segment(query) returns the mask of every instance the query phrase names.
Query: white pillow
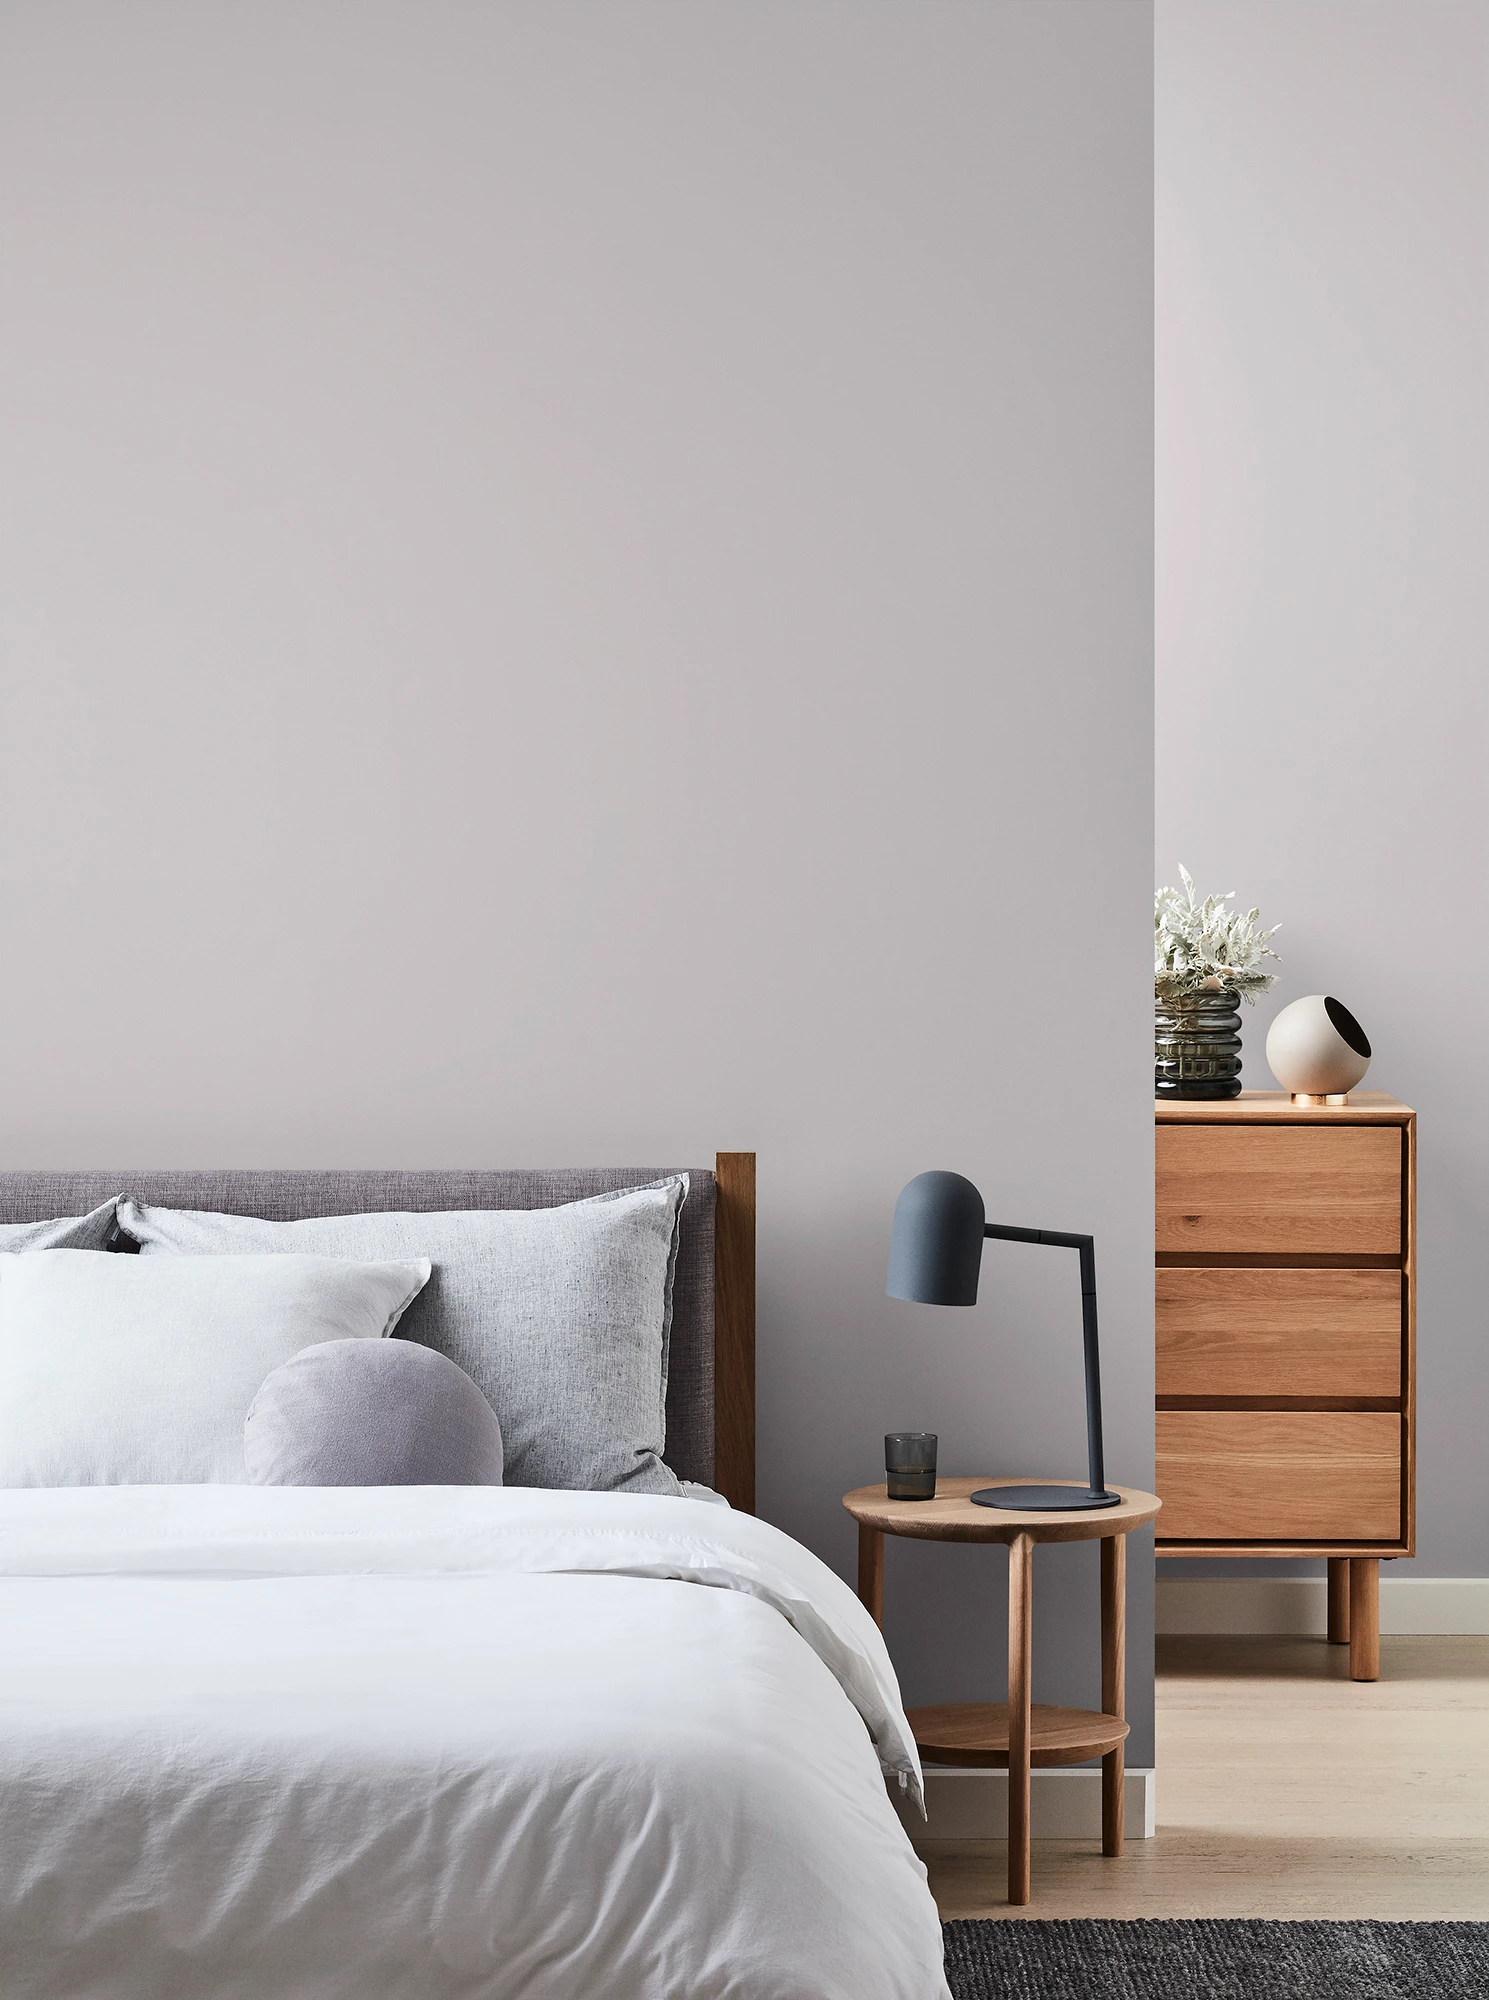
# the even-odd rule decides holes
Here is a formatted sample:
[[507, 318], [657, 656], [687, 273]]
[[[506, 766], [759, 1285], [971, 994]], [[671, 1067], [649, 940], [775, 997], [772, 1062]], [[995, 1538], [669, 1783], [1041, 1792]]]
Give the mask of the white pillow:
[[331, 1340], [388, 1335], [431, 1275], [428, 1259], [364, 1262], [316, 1255], [150, 1258], [60, 1249], [0, 1258], [0, 1487], [175, 1483], [247, 1483], [242, 1440], [247, 1409], [268, 1373], [305, 1347]]

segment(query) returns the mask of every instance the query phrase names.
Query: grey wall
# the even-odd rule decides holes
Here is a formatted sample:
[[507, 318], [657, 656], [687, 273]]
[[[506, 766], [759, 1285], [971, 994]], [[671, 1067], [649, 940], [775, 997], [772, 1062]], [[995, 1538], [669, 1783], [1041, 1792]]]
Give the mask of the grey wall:
[[[761, 1507], [847, 1571], [854, 1546], [839, 1494], [878, 1475], [886, 1427], [937, 1427], [950, 1468], [1084, 1469], [1075, 1259], [1000, 1249], [975, 1312], [912, 1310], [881, 1295], [889, 1216], [902, 1180], [934, 1163], [973, 1174], [997, 1217], [1098, 1235], [1113, 1478], [1151, 1480], [1150, 1120], [1147, 943], [1151, 806], [1151, 18], [1146, 4], [784, 4], [75, 6], [40, 0], [3, 10], [0, 180], [6, 208], [4, 800], [6, 1163], [501, 1164], [760, 1155]], [[1000, 1691], [1002, 1557], [899, 1545], [889, 1556], [890, 1639], [913, 1699]], [[1095, 1700], [1096, 1567], [1082, 1549], [1040, 1557], [1042, 1696]], [[1134, 1757], [1150, 1759], [1150, 1662], [1133, 1642]], [[1137, 1561], [1132, 1616], [1143, 1631], [1150, 1579]]]
[[1245, 1082], [1274, 1088], [1262, 1049], [1276, 1007], [1307, 992], [1335, 992], [1358, 1014], [1377, 1052], [1368, 1082], [1417, 1106], [1420, 1150], [1419, 1574], [1480, 1575], [1489, 1567], [1489, 1361], [1482, 1257], [1489, 1232], [1489, 1071], [1483, 1055], [1483, 994], [1489, 981], [1483, 764], [1489, 731], [1489, 484], [1489, 130], [1483, 117], [1489, 14], [1479, 0], [1243, 0], [1160, 0], [1157, 16], [1158, 879], [1183, 859], [1205, 885], [1237, 889], [1282, 930], [1282, 980], [1247, 1019]]

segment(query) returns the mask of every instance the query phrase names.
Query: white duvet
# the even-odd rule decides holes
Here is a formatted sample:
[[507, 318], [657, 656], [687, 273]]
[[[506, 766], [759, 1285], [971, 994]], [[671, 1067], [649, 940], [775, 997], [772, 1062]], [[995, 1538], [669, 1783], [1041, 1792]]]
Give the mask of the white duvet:
[[0, 1994], [7, 2000], [845, 2000], [946, 2000], [937, 1912], [885, 1788], [885, 1774], [919, 1794], [920, 1771], [881, 1636], [847, 1587], [809, 1552], [763, 1522], [697, 1500], [480, 1488], [286, 1489], [215, 1486], [0, 1491]]

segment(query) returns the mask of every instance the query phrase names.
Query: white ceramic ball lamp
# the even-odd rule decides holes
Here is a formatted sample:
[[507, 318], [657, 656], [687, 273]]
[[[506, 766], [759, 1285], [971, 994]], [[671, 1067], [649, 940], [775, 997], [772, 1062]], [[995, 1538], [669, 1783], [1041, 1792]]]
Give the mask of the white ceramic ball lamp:
[[1371, 1045], [1356, 1019], [1342, 1003], [1331, 996], [1315, 995], [1298, 999], [1281, 1010], [1269, 1026], [1266, 1042], [1266, 1059], [1276, 1079], [1299, 1104], [1343, 1104], [1349, 1091], [1363, 1079], [1371, 1062]]

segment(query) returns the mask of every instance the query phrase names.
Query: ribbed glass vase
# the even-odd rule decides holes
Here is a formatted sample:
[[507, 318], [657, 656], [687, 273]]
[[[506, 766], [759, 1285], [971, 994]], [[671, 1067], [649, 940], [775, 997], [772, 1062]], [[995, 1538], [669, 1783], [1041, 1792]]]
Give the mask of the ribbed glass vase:
[[1223, 988], [1155, 1001], [1155, 1096], [1160, 1099], [1221, 1100], [1236, 1097], [1241, 1091], [1240, 995], [1235, 989]]

